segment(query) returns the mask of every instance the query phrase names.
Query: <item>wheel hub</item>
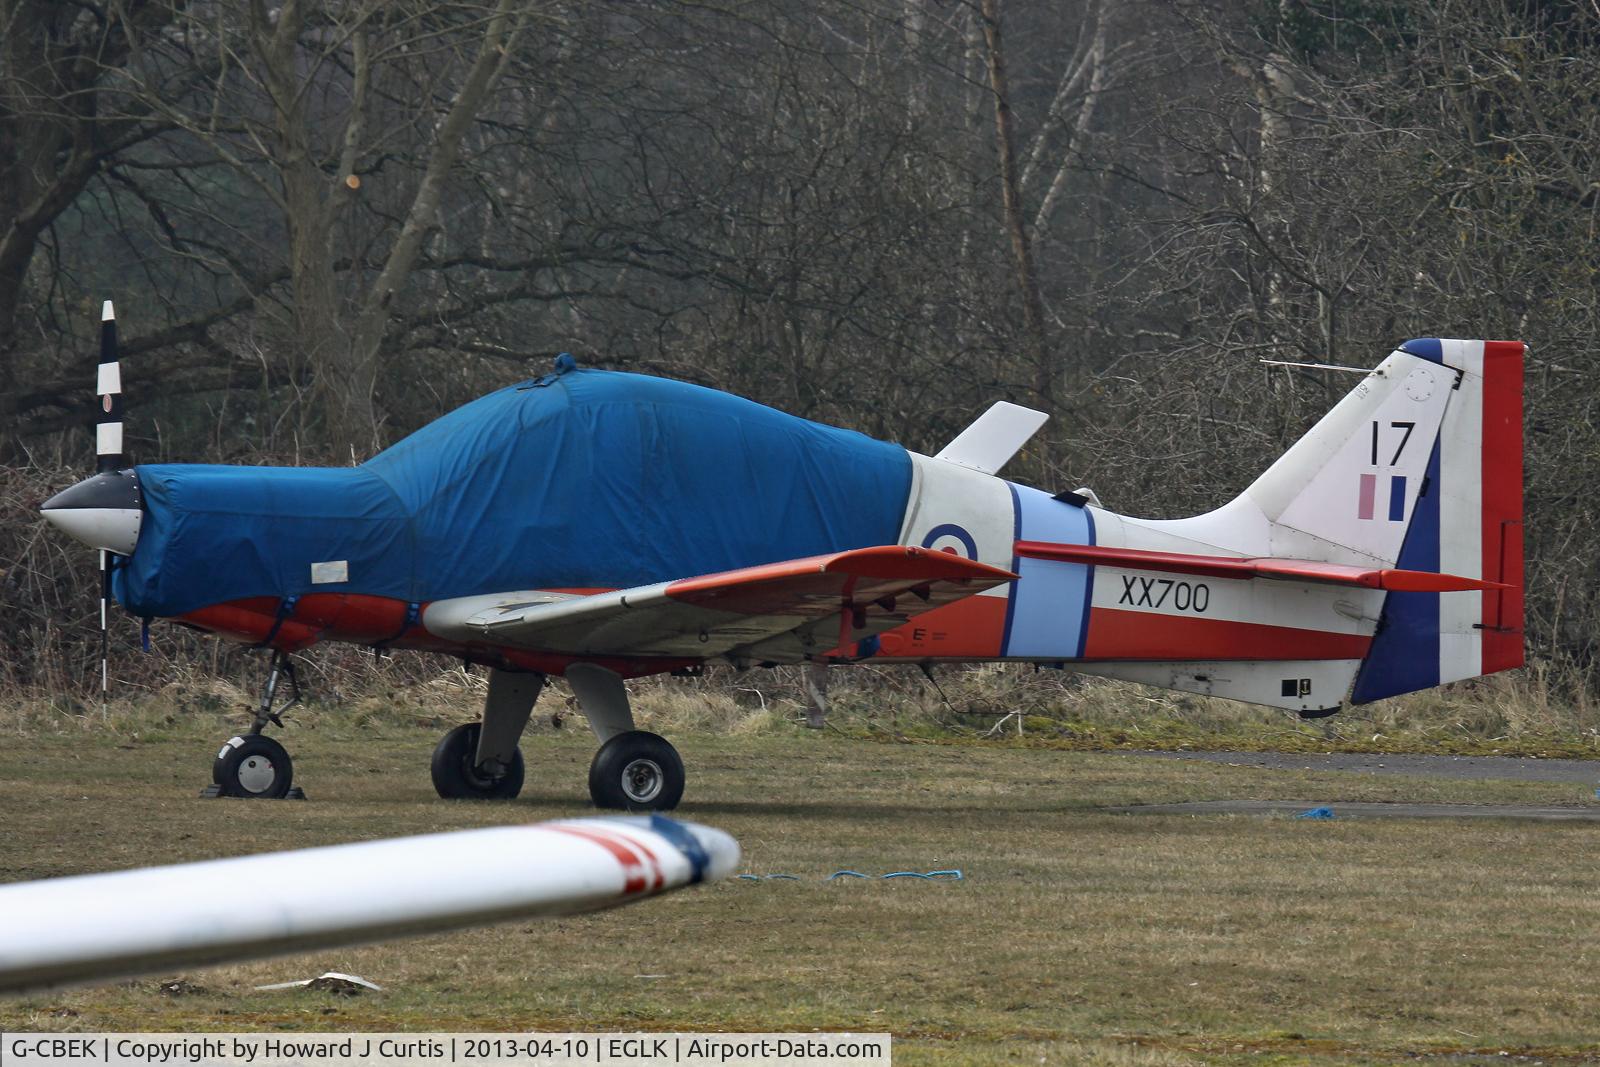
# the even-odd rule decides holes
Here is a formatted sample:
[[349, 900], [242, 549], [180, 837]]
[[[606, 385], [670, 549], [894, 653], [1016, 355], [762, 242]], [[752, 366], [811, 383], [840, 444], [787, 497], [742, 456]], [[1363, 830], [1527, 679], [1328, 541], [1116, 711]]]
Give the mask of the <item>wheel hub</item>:
[[497, 772], [493, 764], [476, 764], [470, 752], [462, 761], [463, 778], [477, 788], [481, 790], [488, 790], [505, 777], [504, 770]]
[[628, 763], [624, 768], [622, 774], [622, 788], [629, 800], [635, 803], [644, 804], [648, 803], [661, 793], [665, 783], [665, 776], [659, 764], [649, 759], [641, 758]]
[[240, 786], [252, 793], [263, 793], [271, 787], [275, 777], [275, 769], [271, 761], [263, 755], [255, 754], [247, 757], [239, 764], [237, 776]]

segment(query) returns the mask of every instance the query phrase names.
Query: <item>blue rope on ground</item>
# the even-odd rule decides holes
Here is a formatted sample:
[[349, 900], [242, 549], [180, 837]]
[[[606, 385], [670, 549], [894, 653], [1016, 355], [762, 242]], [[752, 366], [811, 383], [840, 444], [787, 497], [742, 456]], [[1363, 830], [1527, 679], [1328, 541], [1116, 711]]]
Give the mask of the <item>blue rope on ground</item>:
[[894, 872], [883, 875], [883, 879], [889, 879], [907, 877], [929, 880], [943, 878], [954, 880], [963, 880], [963, 875], [960, 870], [952, 869], [950, 870], [935, 870], [924, 873], [909, 871]]

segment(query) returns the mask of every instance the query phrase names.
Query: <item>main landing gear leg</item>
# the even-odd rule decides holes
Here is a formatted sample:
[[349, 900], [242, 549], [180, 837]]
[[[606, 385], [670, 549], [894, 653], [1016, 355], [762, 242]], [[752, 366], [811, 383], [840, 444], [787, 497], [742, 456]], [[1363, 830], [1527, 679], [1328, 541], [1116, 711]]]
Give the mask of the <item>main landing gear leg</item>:
[[[213, 785], [202, 791], [202, 797], [232, 797], [265, 799], [304, 798], [303, 791], [292, 787], [293, 770], [292, 761], [283, 746], [262, 732], [269, 722], [282, 728], [281, 714], [302, 700], [294, 665], [285, 651], [275, 649], [252, 725], [246, 734], [232, 737], [223, 745], [213, 763]], [[276, 703], [280, 680], [287, 680], [290, 695], [282, 704]]]
[[448, 732], [434, 750], [431, 765], [432, 781], [439, 796], [449, 799], [511, 799], [518, 795], [524, 780], [525, 767], [518, 743], [544, 682], [544, 675], [491, 669], [482, 722], [465, 724]]
[[670, 810], [677, 806], [685, 786], [684, 763], [673, 746], [657, 734], [635, 729], [627, 692], [619, 674], [596, 665], [580, 663], [570, 666], [564, 674], [601, 745], [590, 766], [589, 785], [592, 799], [596, 807], [637, 811]]

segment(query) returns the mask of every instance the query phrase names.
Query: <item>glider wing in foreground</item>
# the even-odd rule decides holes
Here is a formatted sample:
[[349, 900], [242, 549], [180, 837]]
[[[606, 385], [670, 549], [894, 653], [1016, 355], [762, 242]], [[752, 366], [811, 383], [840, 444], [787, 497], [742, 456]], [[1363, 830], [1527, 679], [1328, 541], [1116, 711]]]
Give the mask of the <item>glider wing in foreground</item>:
[[[407, 936], [534, 916], [554, 916], [606, 909], [730, 874], [739, 861], [739, 845], [720, 830], [655, 815], [591, 818], [383, 840], [0, 886], [0, 994]], [[240, 901], [251, 886], [265, 890], [261, 900]]]

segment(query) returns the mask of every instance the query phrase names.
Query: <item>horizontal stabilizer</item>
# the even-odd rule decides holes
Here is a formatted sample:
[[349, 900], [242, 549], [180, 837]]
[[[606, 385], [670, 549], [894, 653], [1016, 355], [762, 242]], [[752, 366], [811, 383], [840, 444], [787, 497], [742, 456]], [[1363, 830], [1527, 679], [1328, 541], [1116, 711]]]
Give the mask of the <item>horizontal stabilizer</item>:
[[1426, 571], [1372, 568], [1299, 559], [1231, 557], [1020, 540], [1015, 545], [1016, 554], [1022, 557], [1125, 569], [1168, 572], [1227, 579], [1261, 578], [1411, 592], [1449, 592], [1508, 588], [1504, 583]]
[[936, 458], [993, 475], [1011, 459], [1044, 424], [1048, 418], [1046, 414], [1001, 400], [993, 405], [938, 453]]

